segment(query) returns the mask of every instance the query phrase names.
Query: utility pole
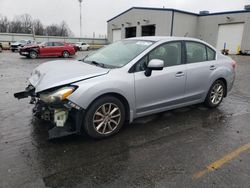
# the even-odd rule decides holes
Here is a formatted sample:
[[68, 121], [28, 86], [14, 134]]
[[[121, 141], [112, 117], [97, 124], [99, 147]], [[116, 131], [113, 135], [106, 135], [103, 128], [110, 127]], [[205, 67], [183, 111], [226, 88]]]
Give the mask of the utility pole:
[[82, 5], [81, 7], [82, 3], [83, 0], [77, 0], [79, 1], [80, 11], [80, 37], [82, 37]]

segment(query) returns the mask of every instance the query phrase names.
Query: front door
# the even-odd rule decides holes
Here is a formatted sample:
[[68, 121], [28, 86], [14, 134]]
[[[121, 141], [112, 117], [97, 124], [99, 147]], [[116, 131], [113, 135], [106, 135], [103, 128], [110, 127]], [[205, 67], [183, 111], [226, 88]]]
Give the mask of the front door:
[[53, 55], [53, 42], [46, 42], [45, 45], [40, 47], [40, 56], [49, 56]]
[[[185, 88], [186, 74], [186, 65], [182, 64], [183, 60], [182, 55], [182, 43], [178, 41], [179, 42], [170, 42], [157, 47], [153, 50], [136, 64], [134, 76], [135, 76], [135, 89], [136, 105], [136, 109], [137, 117], [143, 116], [148, 114], [160, 112], [182, 103], [182, 99], [184, 95]], [[146, 64], [153, 59], [160, 59], [164, 61], [164, 69], [160, 71], [152, 71], [152, 76], [146, 77], [145, 74]]]

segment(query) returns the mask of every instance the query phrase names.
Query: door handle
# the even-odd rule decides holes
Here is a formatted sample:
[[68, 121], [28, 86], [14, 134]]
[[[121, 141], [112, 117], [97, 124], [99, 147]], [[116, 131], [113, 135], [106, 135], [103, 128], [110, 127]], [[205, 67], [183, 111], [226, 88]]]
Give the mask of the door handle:
[[181, 72], [178, 72], [174, 75], [177, 77], [181, 77], [185, 75], [184, 72], [180, 71]]
[[215, 70], [216, 68], [216, 66], [215, 65], [211, 65], [210, 68], [210, 70]]

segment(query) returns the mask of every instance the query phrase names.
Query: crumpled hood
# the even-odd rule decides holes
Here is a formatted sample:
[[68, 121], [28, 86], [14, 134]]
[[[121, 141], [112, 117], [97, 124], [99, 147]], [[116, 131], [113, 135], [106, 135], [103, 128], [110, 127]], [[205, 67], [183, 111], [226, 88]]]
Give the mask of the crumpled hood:
[[21, 48], [24, 49], [35, 48], [39, 48], [39, 45], [29, 44], [25, 45]]
[[14, 42], [12, 43], [11, 44], [11, 45], [16, 46], [20, 45], [22, 43], [18, 42]]
[[53, 61], [45, 63], [41, 65], [34, 69], [30, 78], [29, 77], [29, 81], [35, 88], [35, 92], [40, 92], [44, 90], [63, 85], [83, 80], [102, 75], [109, 73], [109, 69], [107, 69], [88, 64], [81, 61], [73, 60], [59, 60], [57, 61]]

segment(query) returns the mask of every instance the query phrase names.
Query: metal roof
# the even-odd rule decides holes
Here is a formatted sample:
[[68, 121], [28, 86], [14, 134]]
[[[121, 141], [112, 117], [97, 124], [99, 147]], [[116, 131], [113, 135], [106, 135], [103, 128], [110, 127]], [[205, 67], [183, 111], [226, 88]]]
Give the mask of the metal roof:
[[108, 20], [107, 22], [109, 22], [122, 15], [132, 10], [132, 9], [143, 10], [149, 10], [166, 11], [170, 11], [182, 13], [196, 16], [211, 16], [216, 15], [229, 14], [246, 13], [250, 13], [250, 11], [248, 10], [229, 11], [223, 12], [211, 13], [203, 15], [202, 15], [195, 13], [190, 12], [176, 9], [166, 8], [158, 8], [142, 7], [131, 7], [131, 8], [123, 12]]

